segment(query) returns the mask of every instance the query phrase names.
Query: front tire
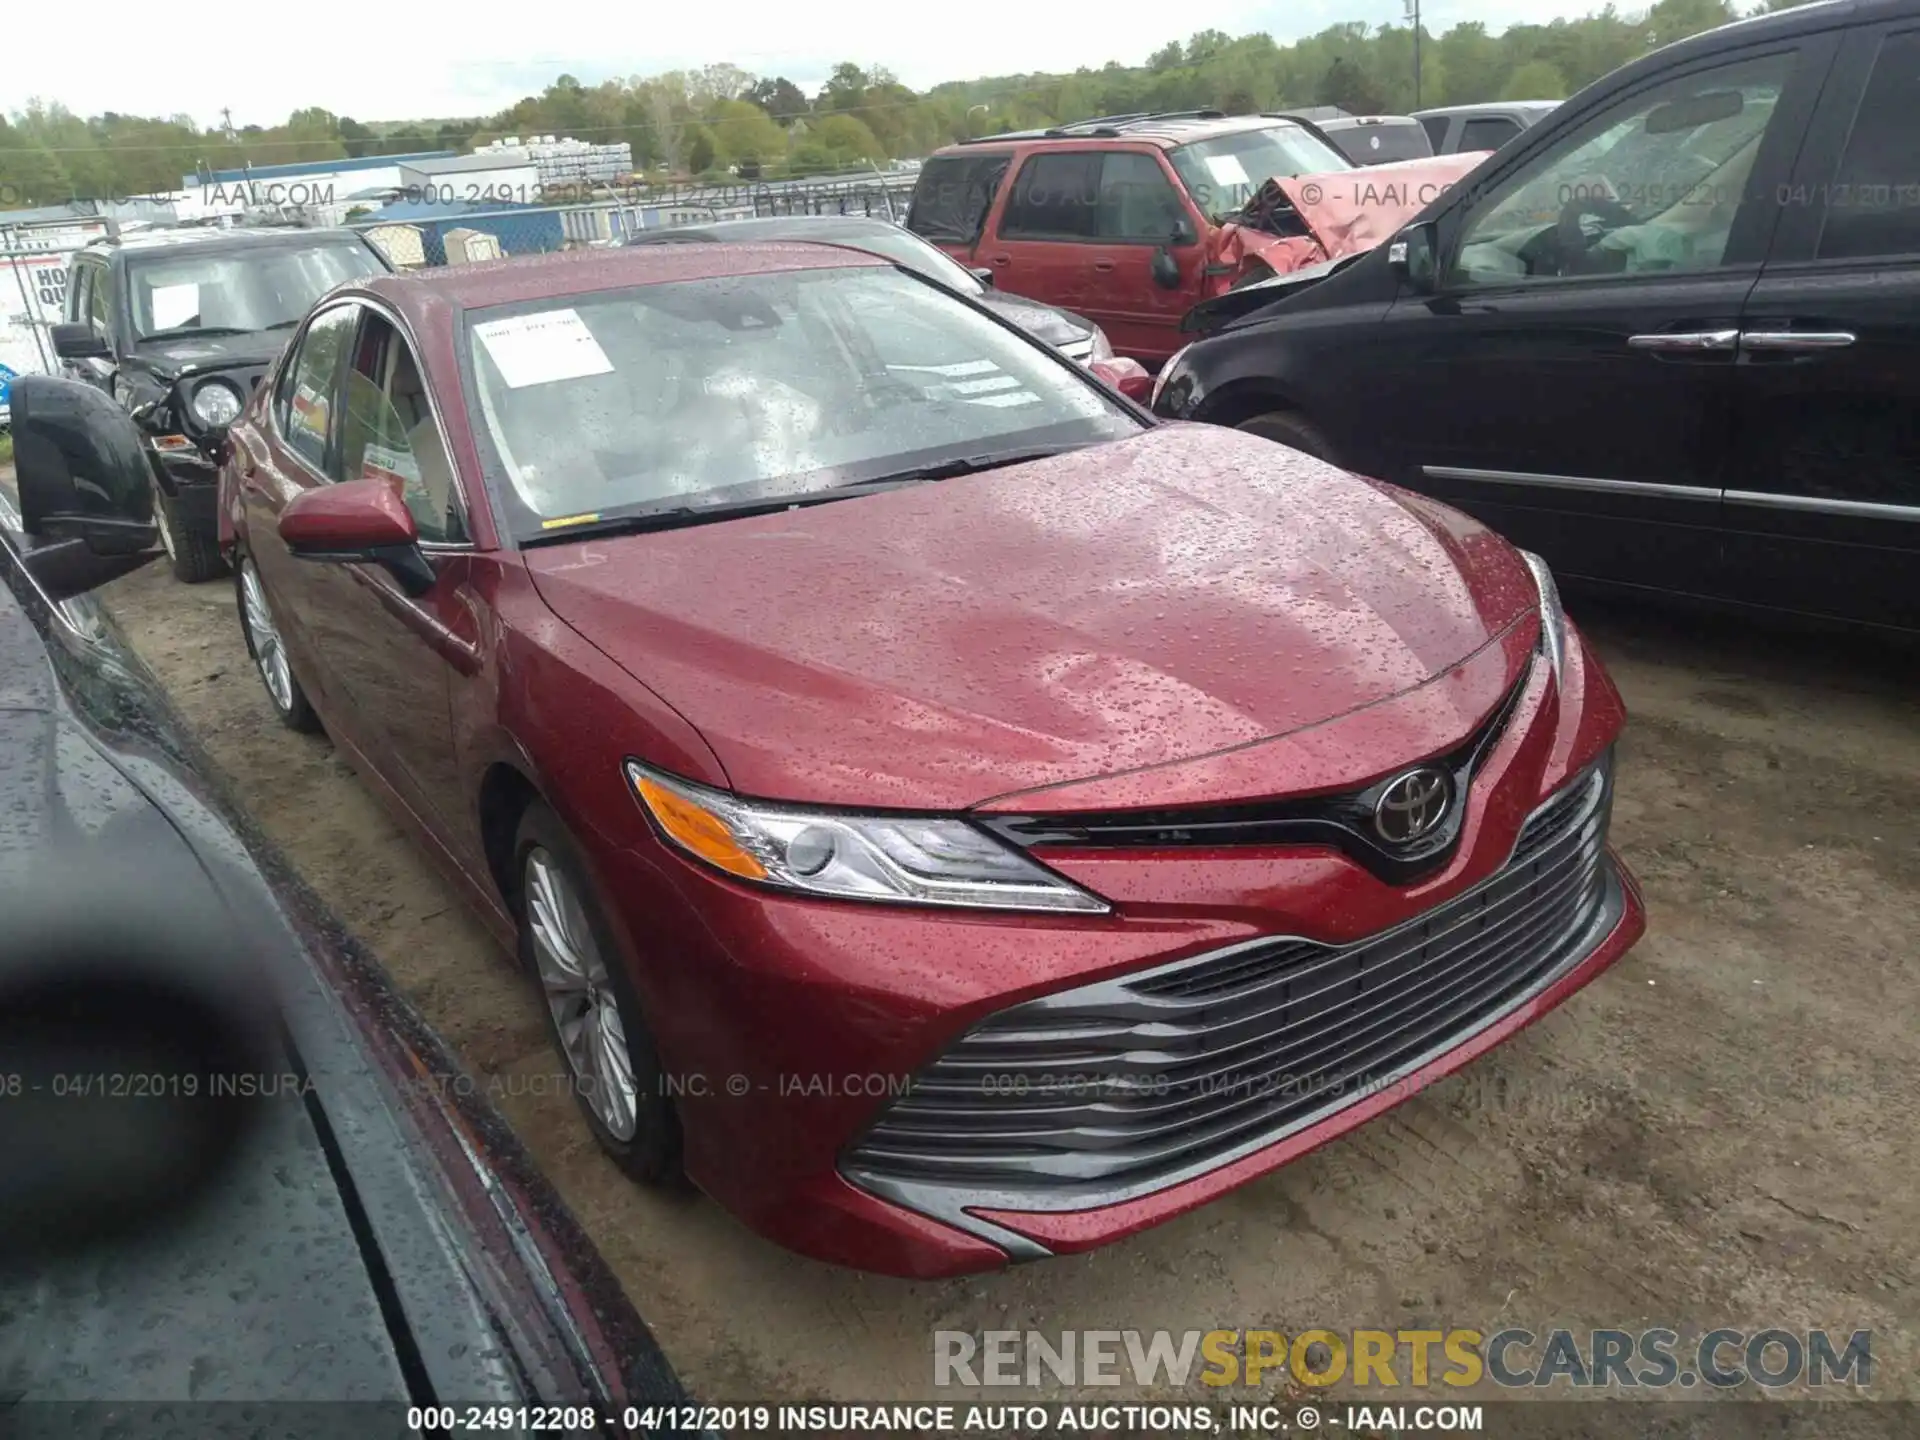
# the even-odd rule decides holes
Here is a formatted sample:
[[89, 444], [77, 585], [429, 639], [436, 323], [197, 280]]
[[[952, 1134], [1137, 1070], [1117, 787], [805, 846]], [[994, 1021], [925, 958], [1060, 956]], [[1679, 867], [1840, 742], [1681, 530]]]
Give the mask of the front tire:
[[1296, 411], [1271, 411], [1240, 421], [1235, 428], [1272, 440], [1333, 465], [1340, 464], [1331, 445], [1321, 432]]
[[217, 539], [198, 530], [184, 520], [176, 497], [170, 496], [156, 485], [154, 489], [154, 515], [162, 544], [175, 578], [187, 583], [201, 583], [219, 578], [229, 569], [219, 553]]
[[520, 960], [539, 986], [550, 1039], [568, 1069], [575, 1097], [597, 1143], [630, 1179], [651, 1185], [672, 1182], [680, 1174], [681, 1132], [657, 1053], [614, 938], [571, 837], [550, 809], [536, 801], [522, 819], [514, 846]]
[[278, 717], [289, 728], [300, 733], [317, 733], [323, 727], [293, 672], [282, 638], [273, 618], [264, 584], [249, 553], [239, 550], [233, 570], [239, 618], [245, 642]]

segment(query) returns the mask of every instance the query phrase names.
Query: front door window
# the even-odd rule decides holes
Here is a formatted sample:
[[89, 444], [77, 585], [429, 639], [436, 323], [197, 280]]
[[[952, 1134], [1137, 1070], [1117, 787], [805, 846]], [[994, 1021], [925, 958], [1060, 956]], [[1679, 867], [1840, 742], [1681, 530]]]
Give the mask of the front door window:
[[1773, 202], [1749, 194], [1749, 177], [1795, 58], [1787, 51], [1681, 76], [1627, 97], [1566, 134], [1502, 183], [1471, 213], [1446, 279], [1449, 289], [1586, 275], [1705, 271], [1722, 266], [1736, 217], [1744, 204]]

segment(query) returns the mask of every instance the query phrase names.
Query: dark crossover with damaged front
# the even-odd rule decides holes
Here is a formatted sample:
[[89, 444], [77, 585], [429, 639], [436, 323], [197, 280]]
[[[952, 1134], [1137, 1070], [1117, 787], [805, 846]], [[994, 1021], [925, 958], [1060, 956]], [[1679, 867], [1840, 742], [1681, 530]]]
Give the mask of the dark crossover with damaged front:
[[332, 285], [388, 269], [382, 254], [354, 230], [214, 228], [137, 232], [98, 239], [77, 252], [71, 265], [64, 323], [54, 328], [53, 342], [66, 374], [109, 394], [129, 411], [155, 461], [156, 519], [164, 548], [177, 578], [194, 583], [226, 573], [218, 548], [214, 503], [218, 443], [307, 309]]

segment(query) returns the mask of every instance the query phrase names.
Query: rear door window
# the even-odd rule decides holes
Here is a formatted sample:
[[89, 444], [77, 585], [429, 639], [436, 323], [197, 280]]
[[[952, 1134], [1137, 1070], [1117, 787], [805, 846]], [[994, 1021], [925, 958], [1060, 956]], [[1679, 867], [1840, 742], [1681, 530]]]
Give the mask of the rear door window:
[[1463, 127], [1460, 151], [1495, 150], [1520, 132], [1520, 126], [1513, 120], [1506, 117], [1494, 116], [1470, 118]]
[[971, 244], [977, 239], [1010, 162], [1011, 155], [1005, 151], [931, 158], [924, 163], [915, 187], [906, 222], [908, 230], [937, 243]]
[[1017, 175], [998, 229], [1000, 238], [1078, 241], [1094, 239], [1098, 236], [1103, 157], [1100, 152], [1058, 152], [1031, 156]]
[[1429, 142], [1435, 153], [1441, 153], [1444, 146], [1447, 129], [1451, 117], [1444, 115], [1423, 117], [1421, 123], [1429, 138]]
[[1348, 158], [1356, 163], [1366, 165], [1386, 163], [1431, 156], [1433, 151], [1424, 129], [1417, 122], [1409, 121], [1368, 125], [1355, 125], [1331, 134]]
[[1827, 209], [1818, 250], [1820, 259], [1848, 259], [1889, 256], [1920, 256], [1920, 29], [1891, 35], [1884, 41], [1860, 101], [1838, 170], [1827, 196]]

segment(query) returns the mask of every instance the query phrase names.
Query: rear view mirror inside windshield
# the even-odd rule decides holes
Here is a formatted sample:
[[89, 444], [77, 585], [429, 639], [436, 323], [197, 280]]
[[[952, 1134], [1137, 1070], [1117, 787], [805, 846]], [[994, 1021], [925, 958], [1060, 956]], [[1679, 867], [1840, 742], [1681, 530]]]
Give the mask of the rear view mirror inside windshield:
[[1647, 117], [1645, 128], [1648, 134], [1672, 133], [1689, 130], [1738, 115], [1744, 107], [1744, 99], [1739, 91], [1728, 90], [1706, 93], [1670, 102], [1655, 108]]

